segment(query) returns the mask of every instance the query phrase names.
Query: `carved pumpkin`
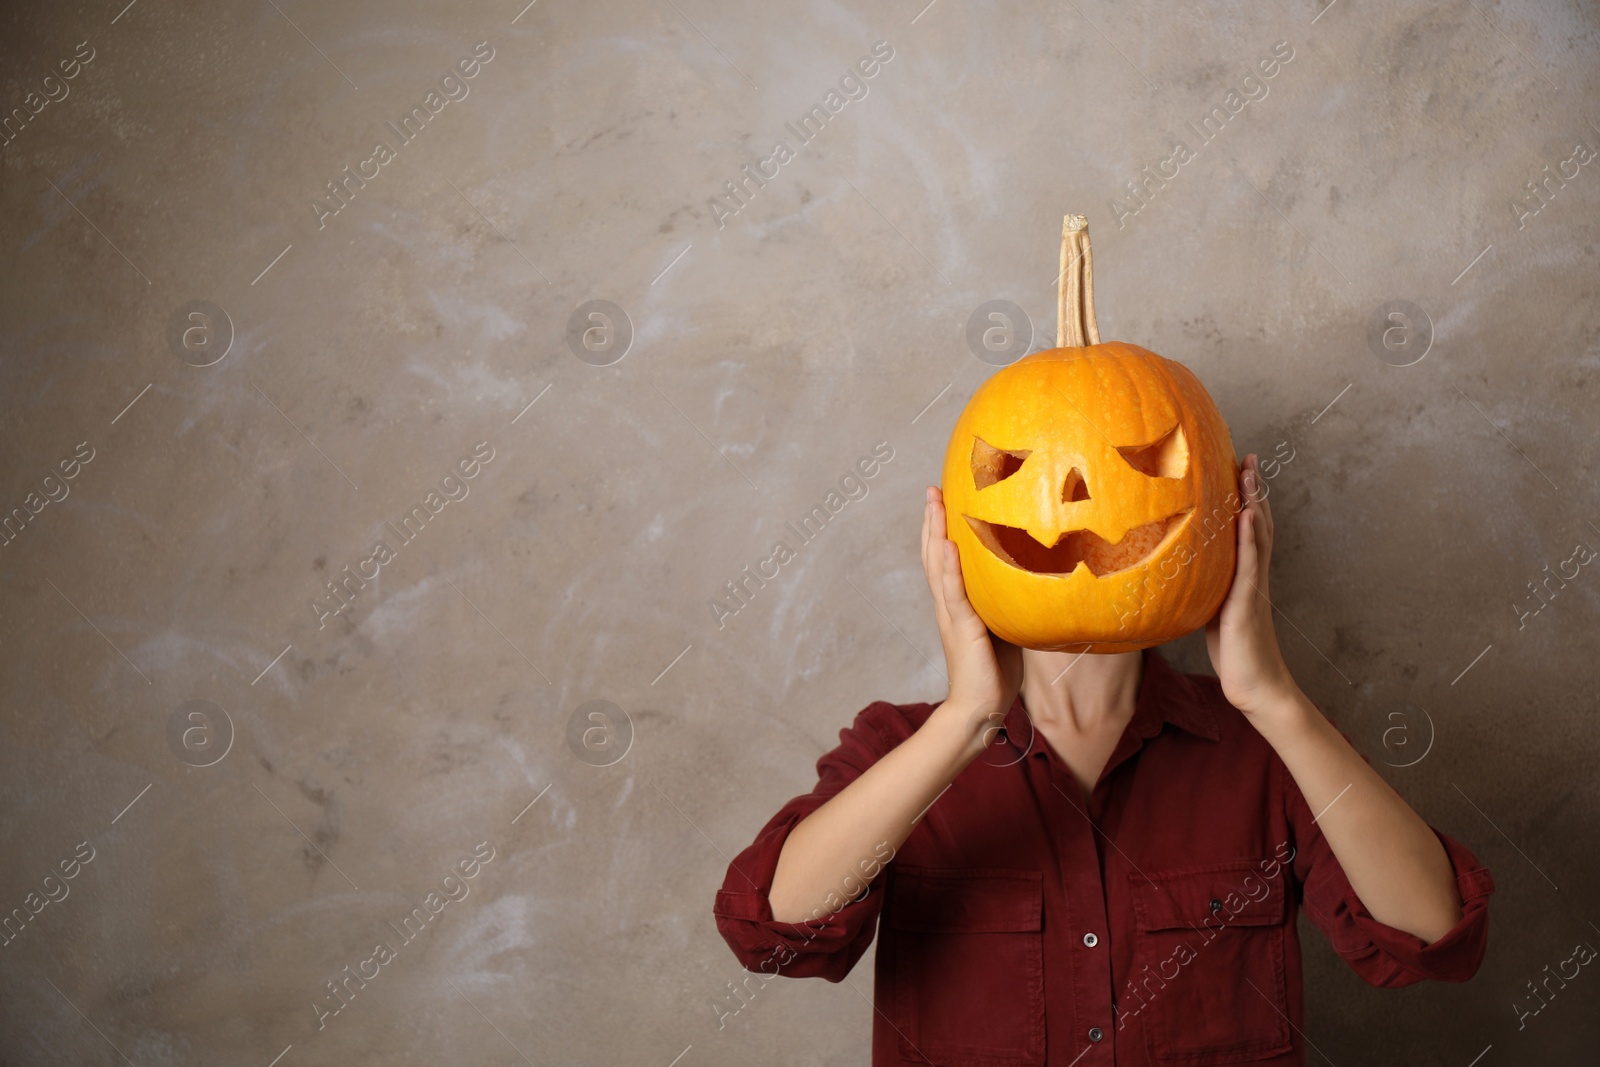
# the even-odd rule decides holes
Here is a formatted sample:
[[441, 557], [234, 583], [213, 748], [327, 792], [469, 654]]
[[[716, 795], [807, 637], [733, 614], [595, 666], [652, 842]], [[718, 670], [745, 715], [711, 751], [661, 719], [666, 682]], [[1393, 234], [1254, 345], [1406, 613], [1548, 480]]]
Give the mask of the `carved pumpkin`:
[[1218, 610], [1234, 578], [1238, 468], [1227, 426], [1208, 393], [1187, 367], [1133, 344], [1100, 341], [1093, 313], [1092, 265], [1084, 216], [1068, 216], [1064, 225], [1058, 347], [1025, 356], [991, 376], [975, 393], [956, 423], [946, 454], [942, 480], [948, 536], [957, 545], [968, 598], [988, 627], [1004, 640], [1033, 649], [1106, 653], [1135, 650], [1172, 640], [1204, 625]]

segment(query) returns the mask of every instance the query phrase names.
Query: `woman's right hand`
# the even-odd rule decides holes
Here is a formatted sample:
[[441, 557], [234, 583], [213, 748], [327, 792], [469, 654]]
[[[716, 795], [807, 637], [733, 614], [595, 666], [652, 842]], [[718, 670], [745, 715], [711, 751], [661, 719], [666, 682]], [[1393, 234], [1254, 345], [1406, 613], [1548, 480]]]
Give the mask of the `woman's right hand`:
[[[921, 555], [933, 597], [949, 680], [949, 695], [909, 737], [893, 745], [848, 784], [792, 827], [781, 849], [768, 895], [774, 920], [797, 924], [838, 909], [828, 901], [859, 896], [863, 857], [881, 856], [886, 847], [891, 858], [955, 778], [987, 749], [1015, 699], [1022, 677], [1021, 649], [992, 636], [967, 599], [956, 546], [945, 537], [946, 523], [942, 494], [931, 486], [926, 494]], [[889, 736], [870, 729], [859, 732], [846, 767], [860, 762], [860, 747]]]
[[991, 742], [1015, 699], [1022, 680], [1021, 648], [992, 634], [967, 599], [957, 546], [945, 536], [947, 528], [942, 492], [932, 485], [927, 489], [923, 525], [922, 558], [933, 599], [948, 673], [949, 693], [945, 702], [967, 711], [971, 728], [983, 746]]

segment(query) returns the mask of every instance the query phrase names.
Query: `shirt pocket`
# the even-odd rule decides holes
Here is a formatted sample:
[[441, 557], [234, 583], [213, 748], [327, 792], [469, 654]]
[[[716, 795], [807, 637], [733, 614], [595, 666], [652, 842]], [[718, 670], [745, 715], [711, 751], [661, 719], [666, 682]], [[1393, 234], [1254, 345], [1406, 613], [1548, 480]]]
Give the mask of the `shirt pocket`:
[[1142, 1014], [1152, 1058], [1164, 1067], [1190, 1067], [1252, 1061], [1291, 1051], [1285, 967], [1286, 885], [1282, 875], [1269, 880], [1260, 872], [1260, 860], [1241, 861], [1130, 876], [1136, 926], [1132, 989], [1118, 990], [1118, 1012]]
[[901, 1060], [950, 1066], [1023, 1067], [1045, 1063], [1044, 983], [1042, 957], [1042, 875], [1037, 871], [1006, 869], [944, 869], [898, 866], [884, 904], [883, 921], [890, 954], [888, 1012], [897, 1031]]

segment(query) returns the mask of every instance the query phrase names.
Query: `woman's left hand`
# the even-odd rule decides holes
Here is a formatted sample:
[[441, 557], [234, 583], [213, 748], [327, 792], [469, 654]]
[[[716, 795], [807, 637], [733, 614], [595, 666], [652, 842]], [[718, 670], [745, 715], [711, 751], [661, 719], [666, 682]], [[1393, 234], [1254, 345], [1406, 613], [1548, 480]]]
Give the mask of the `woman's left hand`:
[[1273, 521], [1256, 454], [1247, 455], [1241, 471], [1241, 496], [1245, 504], [1236, 517], [1236, 571], [1232, 586], [1216, 616], [1206, 625], [1206, 643], [1211, 662], [1229, 702], [1247, 715], [1281, 704], [1295, 692], [1295, 684], [1283, 659], [1276, 639], [1272, 606], [1268, 598], [1268, 575], [1273, 537]]

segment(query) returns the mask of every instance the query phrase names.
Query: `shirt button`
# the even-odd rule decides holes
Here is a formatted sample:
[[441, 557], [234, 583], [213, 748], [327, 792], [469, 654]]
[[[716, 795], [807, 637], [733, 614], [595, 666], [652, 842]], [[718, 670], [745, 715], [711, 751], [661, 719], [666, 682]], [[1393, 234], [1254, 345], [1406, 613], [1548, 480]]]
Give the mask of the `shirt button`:
[[1223, 907], [1222, 901], [1217, 898], [1212, 898], [1209, 903], [1209, 907], [1212, 913], [1217, 913], [1221, 911]]
[[1088, 947], [1092, 948], [1096, 946], [1098, 942], [1097, 935], [1092, 932], [1086, 932], [1083, 937], [1083, 943]]
[[1088, 1032], [1089, 1039], [1093, 1042], [1098, 1042], [1102, 1040], [1104, 1035], [1102, 1029], [1098, 1027], [1092, 1027]]

